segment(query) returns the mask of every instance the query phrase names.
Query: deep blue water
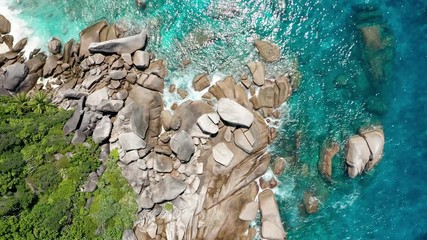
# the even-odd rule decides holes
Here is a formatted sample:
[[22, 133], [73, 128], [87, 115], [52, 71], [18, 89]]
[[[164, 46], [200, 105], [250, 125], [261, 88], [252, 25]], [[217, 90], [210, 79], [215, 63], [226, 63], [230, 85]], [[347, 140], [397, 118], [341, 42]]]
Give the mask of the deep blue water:
[[[284, 109], [290, 113], [284, 115], [279, 138], [271, 149], [275, 154], [290, 158], [296, 151], [292, 146], [297, 132], [302, 145], [296, 152], [299, 160], [292, 164], [280, 179], [281, 185], [277, 191], [283, 221], [290, 239], [427, 239], [427, 166], [424, 162], [427, 158], [427, 80], [427, 1], [415, 0], [399, 1], [319, 0], [287, 0], [285, 9], [280, 1], [242, 0], [219, 1], [197, 0], [152, 0], [144, 11], [136, 9], [133, 0], [78, 1], [39, 0], [8, 5], [23, 11], [19, 14], [34, 31], [34, 35], [45, 41], [52, 36], [58, 36], [65, 40], [72, 37], [76, 38], [80, 29], [102, 18], [133, 24], [133, 29], [149, 28], [152, 35], [149, 46], [159, 57], [167, 59], [171, 73], [167, 81], [187, 87], [193, 76], [202, 70], [214, 74], [237, 74], [246, 70], [245, 63], [258, 57], [249, 41], [257, 37], [269, 39], [281, 45], [283, 59], [267, 68], [270, 76], [276, 76], [297, 62], [302, 76], [301, 85]], [[333, 182], [326, 181], [318, 175], [317, 164], [321, 148], [325, 141], [332, 140], [339, 142], [342, 149], [347, 138], [356, 132], [359, 126], [380, 122], [384, 127], [386, 142], [383, 160], [372, 172], [352, 180], [345, 177], [343, 163], [343, 150], [334, 159]], [[358, 18], [360, 14], [354, 7], [361, 4], [378, 6], [377, 16], [370, 23], [381, 27], [390, 40], [387, 58], [393, 56], [388, 64], [386, 79], [377, 85], [368, 73], [362, 53], [362, 39], [356, 24], [361, 24]], [[301, 214], [299, 207], [303, 192], [309, 190], [314, 191], [322, 201], [320, 210], [317, 214], [308, 216]], [[387, 113], [381, 114], [369, 110], [368, 106], [373, 98], [387, 106]], [[188, 69], [179, 68], [180, 62], [185, 59], [191, 59], [192, 63]], [[336, 84], [340, 78], [345, 84]]]

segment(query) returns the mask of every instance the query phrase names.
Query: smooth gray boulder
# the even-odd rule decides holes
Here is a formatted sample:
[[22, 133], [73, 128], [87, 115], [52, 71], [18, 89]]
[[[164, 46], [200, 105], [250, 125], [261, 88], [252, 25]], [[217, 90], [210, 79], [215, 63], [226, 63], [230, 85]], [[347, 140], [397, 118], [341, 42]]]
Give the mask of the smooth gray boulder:
[[217, 133], [218, 133], [219, 129], [217, 125], [212, 121], [208, 114], [204, 114], [198, 118], [197, 123], [197, 124], [204, 133], [207, 133], [213, 135]]
[[142, 70], [148, 67], [150, 62], [150, 53], [149, 53], [145, 51], [141, 51], [139, 50], [135, 52], [133, 58], [133, 63], [135, 66], [137, 68]]
[[186, 183], [180, 179], [175, 178], [169, 175], [166, 175], [158, 184], [152, 185], [149, 188], [152, 195], [152, 199], [154, 203], [159, 203], [161, 202], [173, 200], [185, 191], [187, 187]]
[[243, 129], [237, 129], [233, 132], [234, 136], [234, 141], [236, 145], [237, 146], [247, 153], [249, 154], [252, 153], [253, 149], [254, 149], [252, 145], [247, 138], [242, 130]]
[[141, 106], [135, 108], [135, 109], [130, 117], [130, 127], [133, 132], [143, 139], [147, 138], [146, 137], [146, 135], [149, 125], [149, 120], [150, 120], [149, 116], [149, 112], [145, 107]]
[[97, 107], [102, 101], [103, 100], [108, 99], [108, 89], [109, 88], [105, 87], [104, 88], [97, 90], [91, 94], [87, 97], [86, 106], [91, 107]]
[[223, 120], [227, 122], [237, 126], [250, 127], [254, 121], [254, 117], [253, 113], [235, 101], [227, 98], [221, 98], [218, 102], [218, 110], [217, 108], [218, 113]]
[[142, 31], [140, 34], [128, 37], [117, 39], [101, 42], [92, 42], [88, 48], [91, 53], [98, 53], [111, 54], [115, 53], [119, 55], [125, 53], [133, 53], [138, 50], [142, 49], [145, 46], [147, 35], [146, 31]]
[[93, 132], [92, 137], [94, 142], [98, 144], [108, 139], [111, 133], [113, 125], [110, 118], [107, 116], [103, 116], [102, 118], [97, 124]]
[[65, 124], [63, 129], [64, 135], [67, 135], [78, 128], [80, 124], [83, 113], [83, 110], [86, 98], [84, 97], [82, 97], [78, 102], [78, 104], [71, 118], [67, 120], [67, 121]]
[[27, 66], [24, 64], [19, 63], [15, 63], [15, 64], [7, 66], [5, 69], [6, 72], [5, 72], [3, 80], [3, 87], [11, 91], [14, 91], [25, 78], [28, 74], [29, 70]]
[[130, 163], [138, 160], [139, 159], [139, 155], [137, 150], [131, 150], [133, 151], [126, 152], [125, 156], [123, 158], [122, 157], [120, 161], [126, 165], [130, 164]]
[[96, 108], [98, 111], [105, 112], [109, 112], [114, 113], [118, 112], [122, 109], [124, 105], [124, 101], [122, 100], [115, 100], [103, 99], [100, 103]]
[[141, 149], [146, 147], [146, 144], [144, 140], [134, 133], [133, 132], [129, 132], [127, 133], [123, 133], [119, 135], [119, 142], [122, 147], [125, 151], [136, 150]]
[[189, 161], [195, 150], [195, 146], [191, 137], [186, 131], [182, 130], [178, 131], [180, 132], [175, 133], [175, 135], [171, 137], [170, 144], [171, 150], [175, 153], [177, 157], [181, 162], [185, 163]]

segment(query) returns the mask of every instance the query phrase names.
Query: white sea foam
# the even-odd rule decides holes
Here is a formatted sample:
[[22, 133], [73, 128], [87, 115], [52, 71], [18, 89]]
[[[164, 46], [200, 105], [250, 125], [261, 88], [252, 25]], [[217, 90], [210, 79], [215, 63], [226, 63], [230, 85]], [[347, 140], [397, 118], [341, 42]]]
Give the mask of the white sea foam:
[[[28, 37], [28, 41], [26, 47], [24, 48], [25, 54], [23, 54], [27, 57], [33, 49], [40, 48], [43, 46], [41, 37], [37, 36], [33, 29], [19, 16], [20, 12], [19, 10], [15, 9], [15, 7], [18, 3], [14, 0], [0, 0], [0, 4], [1, 8], [0, 10], [0, 14], [4, 15], [11, 23], [11, 31], [10, 35], [14, 36], [14, 44], [23, 38]], [[8, 51], [7, 47], [4, 43], [0, 45], [0, 54]]]

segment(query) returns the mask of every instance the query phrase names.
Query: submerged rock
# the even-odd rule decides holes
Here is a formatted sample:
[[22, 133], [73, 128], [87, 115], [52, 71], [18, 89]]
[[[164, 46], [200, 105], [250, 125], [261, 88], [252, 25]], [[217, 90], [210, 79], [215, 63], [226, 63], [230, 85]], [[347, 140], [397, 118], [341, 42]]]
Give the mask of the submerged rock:
[[305, 209], [305, 211], [309, 214], [313, 214], [317, 212], [318, 211], [319, 199], [314, 196], [313, 193], [309, 192], [305, 192], [304, 194], [303, 201]]
[[324, 176], [329, 179], [333, 178], [332, 177], [332, 161], [333, 157], [337, 154], [340, 149], [340, 148], [338, 143], [331, 143], [330, 146], [326, 147], [322, 152], [321, 161], [320, 159], [319, 165], [319, 169], [323, 176]]
[[262, 58], [268, 62], [274, 62], [280, 59], [280, 50], [278, 46], [268, 41], [262, 40], [256, 40], [254, 44]]

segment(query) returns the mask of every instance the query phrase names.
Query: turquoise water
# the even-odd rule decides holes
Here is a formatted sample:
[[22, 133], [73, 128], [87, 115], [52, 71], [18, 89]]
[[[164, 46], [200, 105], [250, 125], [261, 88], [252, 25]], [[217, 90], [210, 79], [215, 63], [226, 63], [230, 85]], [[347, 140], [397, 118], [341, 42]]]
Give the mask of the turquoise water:
[[[132, 1], [82, 1], [72, 0], [66, 1], [41, 0], [37, 1], [25, 1], [12, 7], [22, 10], [20, 15], [34, 30], [35, 34], [45, 40], [57, 35], [64, 40], [78, 36], [78, 32], [85, 26], [103, 18], [113, 21], [119, 21], [133, 31], [146, 27], [152, 32], [149, 47], [161, 58], [167, 59], [170, 72], [169, 82], [184, 86], [200, 71], [238, 75], [246, 70], [245, 63], [258, 57], [250, 43], [252, 39], [259, 37], [274, 41], [281, 46], [284, 59], [267, 67], [271, 76], [277, 75], [298, 63], [302, 74], [301, 85], [284, 109], [289, 109], [290, 113], [284, 116], [279, 138], [272, 148], [274, 154], [290, 158], [290, 166], [280, 179], [281, 184], [277, 191], [283, 221], [290, 239], [427, 239], [427, 192], [425, 175], [427, 168], [423, 161], [427, 158], [426, 82], [427, 44], [427, 2], [412, 0], [408, 1], [306, 0], [295, 1], [251, 0], [210, 1], [206, 0], [151, 0], [145, 10], [138, 10]], [[333, 182], [328, 182], [319, 176], [317, 166], [321, 148], [328, 141], [338, 141], [343, 149], [346, 138], [355, 133], [359, 127], [373, 123], [383, 123], [386, 137], [385, 153], [382, 162], [370, 173], [352, 180], [344, 176], [343, 155], [342, 150], [334, 159]], [[378, 80], [367, 66], [367, 59], [370, 55], [363, 51], [363, 42], [358, 28], [369, 25], [379, 26], [388, 45], [379, 55], [383, 63], [384, 77]], [[299, 206], [303, 191], [314, 191], [322, 202], [319, 213], [309, 216], [302, 214]], [[376, 11], [367, 13], [354, 6], [361, 5], [379, 7]], [[191, 66], [184, 69], [180, 65], [184, 59], [191, 59]], [[301, 142], [299, 148], [295, 149], [296, 138]]]

